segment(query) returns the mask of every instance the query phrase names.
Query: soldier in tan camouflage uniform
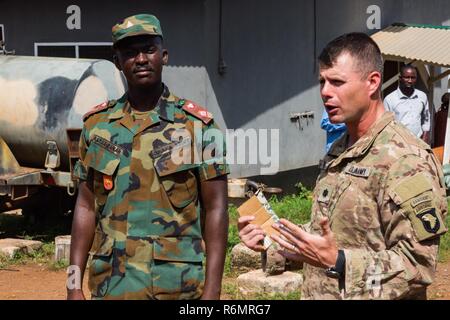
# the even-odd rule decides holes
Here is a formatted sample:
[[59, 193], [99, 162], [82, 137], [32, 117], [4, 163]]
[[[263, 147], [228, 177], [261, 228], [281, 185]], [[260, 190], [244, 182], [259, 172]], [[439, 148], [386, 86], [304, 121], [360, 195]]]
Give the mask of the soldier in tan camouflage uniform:
[[[113, 27], [114, 61], [127, 78], [128, 91], [121, 99], [101, 104], [84, 116], [84, 124], [80, 141], [80, 160], [74, 169], [81, 182], [72, 226], [71, 265], [79, 267], [83, 276], [90, 251], [92, 258], [89, 268], [89, 287], [94, 299], [219, 299], [228, 229], [227, 204], [227, 180], [228, 167], [223, 161], [224, 147], [217, 138], [222, 137], [210, 113], [189, 101], [175, 97], [162, 82], [161, 76], [163, 65], [167, 64], [168, 54], [163, 46], [162, 33], [158, 19], [151, 15], [142, 14], [130, 17]], [[68, 299], [84, 299], [83, 290], [68, 288]], [[204, 217], [204, 235], [201, 227], [200, 214]], [[206, 253], [206, 273], [202, 264]]]
[[[297, 226], [283, 219], [277, 228], [285, 238], [273, 237], [284, 250], [279, 252], [288, 259], [305, 262], [302, 299], [426, 299], [426, 287], [433, 282], [436, 267], [439, 238], [447, 230], [444, 224], [447, 208], [441, 167], [428, 145], [414, 136], [405, 128], [396, 122], [392, 113], [385, 112], [381, 97], [381, 89], [383, 64], [379, 48], [366, 34], [354, 33], [344, 35], [330, 42], [319, 57], [321, 96], [332, 123], [346, 123], [349, 132], [336, 141], [321, 164], [321, 172], [314, 190], [311, 222], [307, 225]], [[240, 237], [247, 246], [255, 250], [261, 250], [262, 230], [251, 223], [251, 217], [239, 220]]]

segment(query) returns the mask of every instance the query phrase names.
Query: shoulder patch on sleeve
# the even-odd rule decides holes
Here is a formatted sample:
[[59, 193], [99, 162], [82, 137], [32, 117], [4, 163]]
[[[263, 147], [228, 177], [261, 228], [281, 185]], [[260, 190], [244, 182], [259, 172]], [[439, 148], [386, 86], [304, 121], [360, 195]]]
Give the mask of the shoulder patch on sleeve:
[[420, 220], [422, 223], [422, 225], [426, 232], [433, 234], [437, 234], [438, 232], [441, 228], [441, 222], [437, 215], [436, 210], [435, 208], [431, 208], [428, 210], [423, 212], [416, 215]]
[[441, 214], [437, 208], [430, 205], [429, 207], [420, 212], [412, 211], [408, 212], [408, 217], [410, 220], [417, 237], [419, 241], [426, 240], [441, 235], [447, 231], [443, 220]]
[[431, 184], [422, 172], [411, 177], [402, 180], [394, 187], [390, 193], [391, 198], [393, 199], [395, 203], [399, 205], [419, 195], [423, 194], [423, 193], [432, 189]]
[[197, 105], [190, 101], [186, 100], [180, 100], [180, 103], [184, 103], [182, 105], [182, 109], [186, 112], [198, 118], [204, 122], [206, 124], [207, 124], [213, 119], [213, 115], [205, 109]]
[[112, 100], [108, 102], [104, 102], [92, 108], [90, 111], [83, 115], [83, 121], [85, 121], [92, 115], [106, 109], [115, 105], [116, 104], [116, 100]]
[[435, 196], [432, 191], [431, 183], [422, 172], [411, 177], [402, 180], [389, 194], [393, 201], [401, 208], [403, 215], [409, 219], [416, 235], [418, 241], [423, 241], [440, 235], [446, 232], [445, 225], [441, 216], [441, 212], [435, 204]]

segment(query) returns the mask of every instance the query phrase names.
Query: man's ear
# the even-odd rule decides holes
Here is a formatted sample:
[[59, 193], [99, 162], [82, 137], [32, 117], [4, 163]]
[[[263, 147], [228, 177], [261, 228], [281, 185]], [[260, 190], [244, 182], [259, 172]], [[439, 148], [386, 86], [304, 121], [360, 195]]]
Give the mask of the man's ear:
[[371, 96], [381, 90], [382, 81], [382, 77], [380, 73], [376, 71], [374, 71], [370, 73], [367, 80], [368, 81], [369, 91], [369, 95]]
[[162, 55], [163, 65], [167, 65], [168, 63], [168, 51], [167, 49], [163, 49], [162, 51]]

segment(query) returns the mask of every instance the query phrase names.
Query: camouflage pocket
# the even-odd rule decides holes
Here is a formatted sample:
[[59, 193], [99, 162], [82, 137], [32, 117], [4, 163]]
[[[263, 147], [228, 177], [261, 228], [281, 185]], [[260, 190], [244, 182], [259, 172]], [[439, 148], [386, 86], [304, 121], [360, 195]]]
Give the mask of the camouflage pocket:
[[111, 176], [114, 174], [120, 162], [120, 158], [118, 154], [112, 152], [102, 147], [95, 143], [91, 143], [87, 151], [84, 161], [85, 166], [93, 169], [106, 175]]
[[203, 263], [204, 253], [201, 244], [201, 239], [188, 237], [182, 238], [160, 238], [154, 241], [153, 260], [151, 270], [153, 295], [155, 299], [164, 300], [172, 300], [177, 299], [181, 300], [190, 299], [198, 299], [203, 293], [204, 275]]
[[112, 255], [114, 244], [114, 240], [103, 233], [97, 231], [95, 235], [93, 245], [90, 253], [93, 257], [89, 266], [89, 273], [88, 286], [91, 292], [93, 298], [100, 298], [106, 295], [112, 272]]
[[[105, 189], [104, 182], [104, 177], [106, 176], [110, 177], [114, 175], [120, 163], [120, 158], [118, 154], [105, 149], [96, 143], [91, 143], [87, 151], [84, 163], [86, 167], [94, 170], [93, 175], [93, 183], [95, 198], [95, 204], [96, 212], [99, 212], [105, 204], [111, 190]], [[116, 184], [113, 182], [112, 186]]]
[[180, 171], [160, 178], [161, 183], [172, 205], [178, 208], [184, 208], [196, 199], [198, 194], [198, 188], [196, 176], [192, 170], [186, 170], [184, 171]]

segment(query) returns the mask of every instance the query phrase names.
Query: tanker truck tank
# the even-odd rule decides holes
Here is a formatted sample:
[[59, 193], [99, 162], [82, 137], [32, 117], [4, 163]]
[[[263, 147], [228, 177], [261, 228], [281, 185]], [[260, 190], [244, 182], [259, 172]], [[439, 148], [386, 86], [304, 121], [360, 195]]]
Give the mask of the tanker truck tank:
[[61, 160], [59, 170], [69, 171], [68, 152], [66, 137], [66, 128], [82, 128], [82, 115], [87, 112], [94, 106], [111, 99], [118, 99], [125, 91], [125, 83], [120, 73], [111, 62], [104, 60], [75, 59], [15, 56], [0, 56], [0, 136], [5, 141], [18, 162], [22, 166], [37, 168], [43, 168], [48, 148], [47, 141], [55, 141], [60, 154]]
[[[119, 70], [110, 61], [100, 60], [16, 56], [0, 56], [0, 209], [30, 208], [30, 203], [34, 203], [33, 212], [43, 208], [48, 211], [48, 202], [57, 202], [53, 194], [54, 189], [59, 193], [75, 195], [76, 182], [72, 181], [71, 169], [78, 154], [77, 150], [79, 136], [82, 126], [82, 116], [95, 106], [108, 100], [117, 99], [125, 93], [126, 82]], [[52, 188], [56, 186], [68, 188], [66, 193], [62, 188]]]

